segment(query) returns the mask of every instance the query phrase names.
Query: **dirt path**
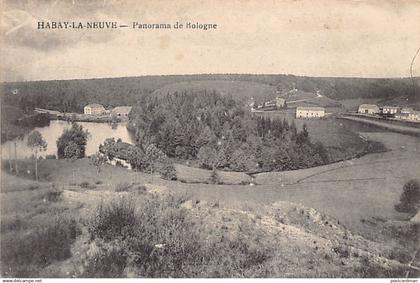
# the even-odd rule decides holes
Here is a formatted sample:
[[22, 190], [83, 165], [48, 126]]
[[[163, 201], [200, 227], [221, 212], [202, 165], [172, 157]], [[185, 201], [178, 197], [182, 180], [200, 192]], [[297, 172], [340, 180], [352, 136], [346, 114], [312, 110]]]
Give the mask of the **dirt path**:
[[347, 116], [342, 116], [339, 118], [368, 124], [376, 126], [393, 131], [406, 134], [419, 135], [420, 135], [420, 129], [418, 128], [411, 127], [407, 125], [407, 126], [398, 125], [385, 122], [381, 121], [376, 121], [364, 118], [359, 117]]

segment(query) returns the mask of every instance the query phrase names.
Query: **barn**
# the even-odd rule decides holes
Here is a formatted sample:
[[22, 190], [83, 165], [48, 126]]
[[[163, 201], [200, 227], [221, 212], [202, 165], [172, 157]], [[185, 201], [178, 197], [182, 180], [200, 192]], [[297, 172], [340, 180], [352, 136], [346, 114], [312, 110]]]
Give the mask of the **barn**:
[[399, 113], [400, 109], [399, 107], [395, 106], [383, 106], [382, 109], [382, 113], [385, 114], [389, 114], [394, 115], [398, 113]]
[[365, 114], [373, 115], [381, 113], [380, 112], [380, 110], [378, 106], [374, 104], [361, 104], [358, 109], [358, 113]]
[[93, 104], [89, 104], [84, 107], [84, 114], [87, 115], [99, 115], [104, 114], [106, 110], [105, 109], [101, 104], [97, 104], [95, 103]]
[[132, 107], [130, 106], [116, 106], [111, 112], [113, 116], [124, 118], [124, 117], [128, 117], [128, 116], [131, 111]]
[[296, 110], [296, 118], [320, 118], [325, 116], [325, 108], [321, 107], [297, 107]]

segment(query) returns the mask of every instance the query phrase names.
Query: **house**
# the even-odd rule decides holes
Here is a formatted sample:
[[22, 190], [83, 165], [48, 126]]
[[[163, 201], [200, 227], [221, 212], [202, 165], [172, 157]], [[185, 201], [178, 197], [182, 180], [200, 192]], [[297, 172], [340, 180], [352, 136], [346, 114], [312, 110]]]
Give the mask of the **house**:
[[400, 112], [400, 113], [405, 114], [409, 114], [414, 110], [411, 108], [402, 108]]
[[118, 106], [111, 110], [111, 115], [118, 117], [124, 118], [128, 117], [128, 116], [131, 111], [132, 107], [130, 106]]
[[373, 115], [381, 113], [380, 112], [380, 110], [378, 106], [373, 104], [361, 104], [358, 109], [358, 113], [365, 114]]
[[95, 103], [93, 104], [89, 104], [84, 107], [84, 114], [87, 115], [100, 115], [106, 112], [105, 108], [100, 104], [95, 104]]
[[420, 111], [415, 111], [413, 110], [412, 112], [408, 114], [408, 120], [415, 121], [420, 121]]
[[406, 120], [410, 119], [409, 118], [409, 113], [401, 113], [403, 112], [395, 114], [395, 118]]
[[325, 116], [325, 108], [321, 107], [297, 107], [296, 110], [296, 118], [320, 118]]
[[276, 104], [277, 108], [284, 108], [286, 104], [286, 100], [284, 98], [280, 97], [276, 97]]
[[280, 97], [276, 97], [275, 99], [264, 102], [262, 105], [258, 105], [257, 108], [265, 111], [277, 110], [278, 109], [284, 108], [286, 104], [286, 100], [284, 98]]
[[398, 113], [399, 113], [400, 109], [399, 107], [395, 106], [383, 106], [382, 109], [382, 114], [387, 114], [394, 115]]

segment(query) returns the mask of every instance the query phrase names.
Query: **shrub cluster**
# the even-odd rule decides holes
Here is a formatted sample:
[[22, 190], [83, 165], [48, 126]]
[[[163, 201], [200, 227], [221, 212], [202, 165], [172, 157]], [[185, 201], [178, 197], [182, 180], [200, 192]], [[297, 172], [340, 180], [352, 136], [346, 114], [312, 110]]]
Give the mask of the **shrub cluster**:
[[163, 198], [152, 195], [141, 199], [141, 204], [135, 206], [132, 200], [120, 199], [105, 205], [100, 205], [95, 215], [89, 223], [89, 231], [94, 248], [93, 252], [87, 257], [83, 277], [122, 277], [130, 275], [137, 277], [256, 277], [265, 275], [264, 265], [273, 255], [270, 248], [259, 244], [252, 238], [256, 233], [251, 228], [245, 229], [240, 233], [229, 235], [220, 231], [211, 230], [180, 205], [186, 200], [183, 196], [168, 195]]
[[71, 128], [64, 131], [57, 141], [57, 154], [58, 158], [63, 158], [74, 159], [81, 158], [85, 157], [85, 152], [87, 140], [89, 134], [87, 130], [84, 130], [82, 126], [76, 123], [73, 123]]
[[415, 213], [419, 210], [420, 206], [420, 185], [418, 180], [413, 180], [408, 181], [405, 185], [404, 185], [402, 194], [401, 194], [399, 203], [395, 205], [395, 209], [400, 212], [411, 213]]
[[2, 235], [1, 240], [1, 250], [2, 274], [8, 277], [12, 276], [25, 277], [36, 277], [38, 271], [42, 268], [50, 264], [54, 261], [64, 260], [71, 256], [71, 246], [74, 241], [81, 231], [75, 219], [70, 217], [62, 217], [54, 218], [50, 215], [51, 219], [46, 224], [38, 226], [35, 230], [30, 233], [15, 233]]
[[117, 158], [128, 161], [133, 169], [143, 172], [152, 173], [160, 173], [161, 177], [165, 179], [172, 180], [176, 180], [176, 171], [165, 153], [153, 144], [150, 144], [145, 147], [139, 147], [123, 142], [120, 140], [115, 141], [115, 138], [108, 138], [99, 148], [100, 153], [105, 155], [108, 160], [111, 160]]

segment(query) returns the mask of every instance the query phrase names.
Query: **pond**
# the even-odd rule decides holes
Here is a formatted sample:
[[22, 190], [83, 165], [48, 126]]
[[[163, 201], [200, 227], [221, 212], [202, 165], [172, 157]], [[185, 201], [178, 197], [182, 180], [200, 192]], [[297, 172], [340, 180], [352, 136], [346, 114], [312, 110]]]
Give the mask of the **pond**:
[[[83, 122], [77, 122], [89, 131], [89, 135], [86, 148], [86, 155], [88, 156], [94, 154], [98, 151], [99, 145], [103, 143], [108, 138], [114, 137], [116, 139], [120, 138], [124, 142], [134, 144], [135, 142], [134, 138], [126, 127], [126, 123], [118, 123], [113, 126], [107, 123]], [[49, 126], [34, 128], [41, 133], [48, 145], [46, 151], [41, 152], [39, 155], [44, 157], [47, 155], [53, 154], [57, 155], [57, 148], [56, 141], [62, 134], [65, 129], [71, 128], [71, 123], [64, 121], [56, 120], [52, 120]], [[28, 158], [33, 154], [30, 148], [26, 146], [28, 134], [21, 140], [16, 140], [16, 152], [18, 158]], [[1, 144], [2, 159], [7, 159], [9, 156], [9, 152], [14, 158], [14, 141], [9, 141]]]

